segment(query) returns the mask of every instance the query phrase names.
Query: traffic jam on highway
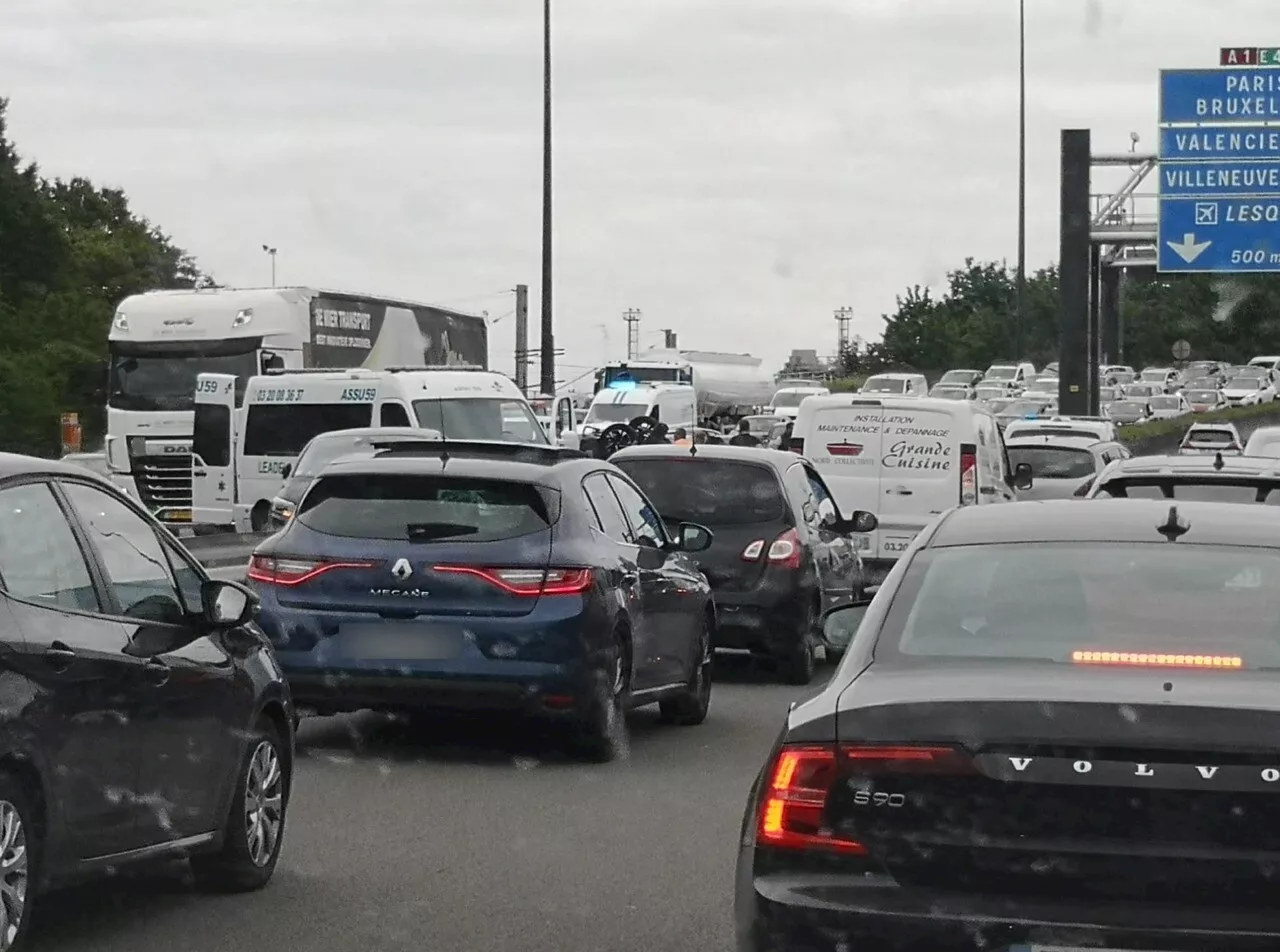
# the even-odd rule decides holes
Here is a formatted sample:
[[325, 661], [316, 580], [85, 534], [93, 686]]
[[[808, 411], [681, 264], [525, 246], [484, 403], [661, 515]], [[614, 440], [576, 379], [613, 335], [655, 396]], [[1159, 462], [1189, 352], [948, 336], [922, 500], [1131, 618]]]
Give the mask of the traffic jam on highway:
[[[11, 688], [0, 790], [0, 949], [22, 943], [49, 888], [160, 860], [187, 859], [195, 881], [219, 892], [252, 893], [271, 881], [287, 837], [290, 804], [316, 780], [298, 736], [325, 719], [371, 710], [406, 719], [500, 716], [541, 725], [575, 763], [601, 764], [628, 756], [628, 716], [647, 707], [689, 746], [710, 728], [720, 662], [746, 656], [784, 686], [824, 685], [775, 720], [776, 741], [748, 754], [758, 772], [750, 787], [718, 796], [745, 800], [731, 901], [741, 950], [884, 948], [1207, 948], [1279, 943], [1271, 815], [1279, 777], [1280, 516], [1267, 505], [1280, 485], [1280, 426], [1241, 435], [1232, 423], [1195, 421], [1203, 410], [1275, 400], [1279, 357], [1143, 369], [1104, 367], [1098, 383], [1115, 397], [1098, 418], [1058, 415], [1056, 369], [1015, 362], [943, 374], [879, 373], [853, 393], [833, 393], [818, 380], [773, 383], [730, 355], [667, 351], [600, 369], [588, 406], [551, 395], [536, 406], [504, 375], [458, 363], [372, 370], [263, 366], [263, 373], [193, 372], [186, 483], [128, 431], [108, 447], [105, 477], [77, 464], [8, 456], [0, 465], [6, 544], [0, 544]], [[243, 581], [213, 576], [169, 529], [186, 523], [202, 535], [236, 528], [261, 530]], [[1121, 439], [1125, 427], [1156, 417], [1188, 421], [1174, 456], [1133, 456]], [[139, 381], [129, 413], [162, 412]], [[156, 359], [136, 345], [121, 371]]]

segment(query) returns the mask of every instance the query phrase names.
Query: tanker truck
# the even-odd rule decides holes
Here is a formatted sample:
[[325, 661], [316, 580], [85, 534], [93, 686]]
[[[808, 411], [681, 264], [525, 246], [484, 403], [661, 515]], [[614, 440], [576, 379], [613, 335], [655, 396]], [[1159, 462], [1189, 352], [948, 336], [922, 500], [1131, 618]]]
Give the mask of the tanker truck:
[[596, 371], [595, 392], [617, 389], [616, 385], [631, 386], [638, 384], [686, 384], [693, 386], [699, 425], [717, 429], [733, 423], [769, 402], [776, 388], [772, 376], [763, 369], [761, 360], [750, 355], [656, 348], [642, 353], [632, 360], [608, 362]]

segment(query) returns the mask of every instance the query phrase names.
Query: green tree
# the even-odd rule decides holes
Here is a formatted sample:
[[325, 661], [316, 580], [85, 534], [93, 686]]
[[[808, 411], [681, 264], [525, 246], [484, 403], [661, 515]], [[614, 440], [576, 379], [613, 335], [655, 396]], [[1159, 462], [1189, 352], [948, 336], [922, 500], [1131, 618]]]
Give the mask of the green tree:
[[34, 163], [24, 164], [7, 135], [5, 121], [6, 100], [0, 98], [0, 449], [53, 456], [59, 449], [59, 414], [68, 411], [79, 412], [90, 445], [102, 434], [105, 414], [102, 387], [106, 357], [106, 338], [115, 307], [126, 296], [148, 290], [212, 285], [190, 256], [157, 227], [132, 212], [122, 190], [96, 187], [86, 178], [45, 180]]

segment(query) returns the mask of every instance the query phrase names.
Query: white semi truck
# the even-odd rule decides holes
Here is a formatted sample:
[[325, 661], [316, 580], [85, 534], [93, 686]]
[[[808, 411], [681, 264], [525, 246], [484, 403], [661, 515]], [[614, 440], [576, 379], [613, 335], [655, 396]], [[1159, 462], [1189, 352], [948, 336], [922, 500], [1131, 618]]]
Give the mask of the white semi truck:
[[756, 408], [767, 405], [776, 390], [772, 375], [763, 370], [760, 359], [747, 354], [731, 354], [688, 350], [655, 349], [641, 353], [634, 360], [609, 362], [596, 371], [596, 392], [612, 388], [619, 382], [688, 384], [694, 387], [699, 424], [708, 427], [719, 427], [755, 412]]
[[392, 366], [466, 365], [488, 367], [487, 326], [483, 317], [429, 305], [376, 296], [303, 287], [154, 291], [128, 297], [119, 304], [109, 334], [106, 459], [112, 480], [167, 523], [180, 525], [192, 522], [191, 447], [195, 388], [201, 372], [234, 375], [237, 407], [243, 403], [245, 382], [251, 377], [273, 371], [324, 368], [384, 368]]

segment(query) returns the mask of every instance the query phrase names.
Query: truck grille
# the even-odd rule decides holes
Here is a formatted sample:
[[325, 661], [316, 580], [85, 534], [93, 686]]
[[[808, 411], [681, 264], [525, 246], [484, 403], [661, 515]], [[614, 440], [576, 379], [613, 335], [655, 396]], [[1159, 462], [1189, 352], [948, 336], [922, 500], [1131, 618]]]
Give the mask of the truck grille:
[[136, 456], [132, 458], [132, 467], [141, 503], [154, 512], [159, 511], [163, 520], [167, 511], [180, 510], [182, 513], [172, 512], [168, 513], [170, 520], [189, 522], [192, 497], [191, 455], [187, 453], [161, 455]]

